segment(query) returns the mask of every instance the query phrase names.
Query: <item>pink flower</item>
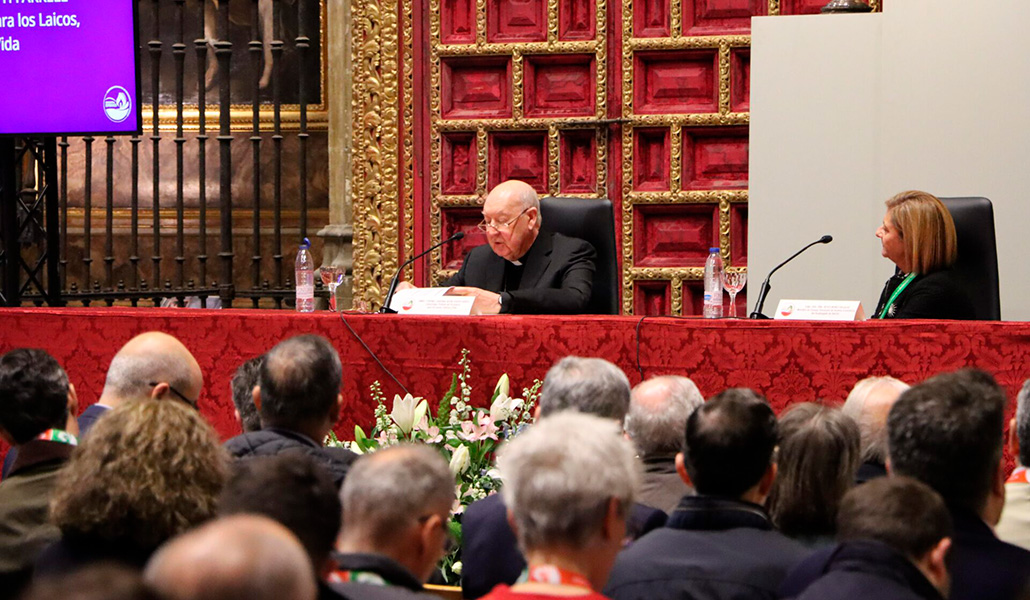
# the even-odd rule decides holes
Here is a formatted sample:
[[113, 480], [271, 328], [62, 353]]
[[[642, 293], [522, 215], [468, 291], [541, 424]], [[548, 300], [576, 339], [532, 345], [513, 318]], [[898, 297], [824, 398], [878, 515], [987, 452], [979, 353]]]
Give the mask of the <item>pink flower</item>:
[[489, 415], [480, 413], [477, 424], [471, 421], [465, 421], [461, 423], [462, 432], [461, 437], [468, 441], [479, 441], [487, 438], [497, 440], [497, 433], [499, 430]]
[[443, 440], [443, 437], [440, 433], [439, 427], [434, 426], [430, 427], [428, 424], [428, 418], [424, 415], [416, 426], [414, 430], [424, 433], [426, 437], [425, 442], [430, 444], [437, 443]]

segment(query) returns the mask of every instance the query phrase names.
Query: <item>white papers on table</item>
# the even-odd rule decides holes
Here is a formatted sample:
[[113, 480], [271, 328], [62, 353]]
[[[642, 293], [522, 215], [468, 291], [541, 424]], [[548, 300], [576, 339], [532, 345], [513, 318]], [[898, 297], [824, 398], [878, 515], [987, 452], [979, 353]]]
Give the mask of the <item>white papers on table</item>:
[[451, 287], [436, 287], [432, 288], [409, 288], [395, 292], [389, 307], [399, 314], [434, 315], [470, 315], [475, 300], [475, 296], [447, 296], [446, 293]]

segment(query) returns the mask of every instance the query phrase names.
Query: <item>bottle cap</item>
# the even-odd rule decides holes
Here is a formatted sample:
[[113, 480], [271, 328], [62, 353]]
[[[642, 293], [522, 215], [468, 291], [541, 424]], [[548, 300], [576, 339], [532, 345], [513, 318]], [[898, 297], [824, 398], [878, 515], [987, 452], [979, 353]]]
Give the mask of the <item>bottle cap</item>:
[[711, 247], [709, 250], [710, 253], [717, 252], [719, 252], [721, 248], [717, 247]]
[[309, 239], [305, 237], [302, 241], [299, 248], [302, 249], [310, 249], [311, 245]]

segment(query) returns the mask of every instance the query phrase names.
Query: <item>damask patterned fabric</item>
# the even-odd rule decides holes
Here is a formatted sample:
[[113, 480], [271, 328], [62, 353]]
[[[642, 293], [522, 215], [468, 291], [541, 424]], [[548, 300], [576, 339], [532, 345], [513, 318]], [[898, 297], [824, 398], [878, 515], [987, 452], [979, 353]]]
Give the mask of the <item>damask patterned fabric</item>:
[[464, 347], [470, 350], [472, 394], [477, 405], [486, 405], [498, 376], [507, 372], [515, 391], [531, 385], [534, 378], [541, 378], [557, 359], [570, 354], [606, 358], [623, 368], [634, 385], [643, 377], [665, 374], [689, 375], [707, 397], [727, 387], [749, 386], [766, 395], [778, 412], [791, 403], [821, 400], [841, 402], [855, 381], [869, 375], [891, 375], [913, 384], [940, 372], [973, 365], [992, 372], [1013, 399], [1023, 380], [1030, 376], [1030, 323], [929, 321], [849, 322], [786, 322], [649, 317], [565, 316], [430, 317], [382, 315], [301, 314], [285, 311], [99, 308], [35, 309], [0, 309], [0, 353], [18, 347], [45, 348], [65, 367], [78, 392], [81, 410], [98, 400], [107, 366], [116, 351], [134, 334], [157, 329], [178, 337], [194, 353], [205, 375], [205, 386], [199, 408], [225, 439], [241, 432], [234, 418], [229, 381], [238, 365], [292, 335], [315, 332], [328, 338], [340, 353], [344, 368], [344, 411], [336, 431], [350, 439], [355, 423], [369, 429], [374, 408], [368, 385], [379, 380], [388, 399], [404, 391], [377, 365], [341, 320], [345, 319], [411, 393], [436, 401], [448, 388]]

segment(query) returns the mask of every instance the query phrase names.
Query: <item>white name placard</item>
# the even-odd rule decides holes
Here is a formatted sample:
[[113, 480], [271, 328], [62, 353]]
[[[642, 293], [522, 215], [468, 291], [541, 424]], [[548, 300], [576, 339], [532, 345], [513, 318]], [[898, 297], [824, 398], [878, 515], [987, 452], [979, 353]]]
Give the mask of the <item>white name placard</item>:
[[865, 315], [860, 301], [805, 300], [801, 299], [781, 299], [772, 318], [780, 320], [846, 321], [864, 320]]
[[470, 315], [476, 298], [472, 296], [448, 296], [444, 294], [451, 288], [443, 287], [437, 288], [412, 288], [396, 291], [389, 306], [399, 314], [422, 315], [454, 315], [465, 316]]

